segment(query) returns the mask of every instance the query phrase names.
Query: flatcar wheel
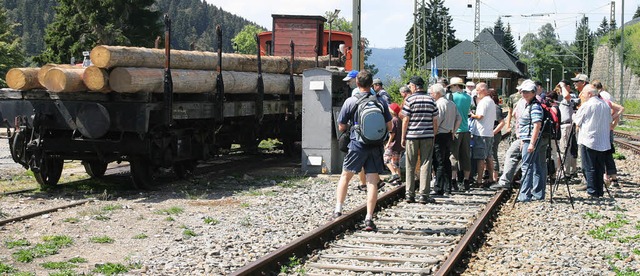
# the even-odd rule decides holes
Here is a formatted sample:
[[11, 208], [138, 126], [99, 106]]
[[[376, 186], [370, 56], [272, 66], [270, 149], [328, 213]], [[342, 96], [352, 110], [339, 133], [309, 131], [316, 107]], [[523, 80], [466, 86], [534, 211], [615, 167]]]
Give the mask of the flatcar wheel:
[[137, 156], [138, 157], [133, 157], [129, 160], [130, 164], [130, 168], [132, 180], [134, 188], [138, 189], [151, 190], [154, 186], [154, 168], [146, 158]]
[[194, 161], [188, 160], [190, 161], [184, 161], [178, 162], [173, 165], [173, 169], [176, 175], [179, 179], [185, 179], [191, 176], [195, 170], [196, 164]]
[[42, 187], [49, 186], [53, 186], [57, 184], [61, 176], [64, 162], [61, 159], [49, 158], [48, 157], [43, 159], [43, 161], [40, 165], [39, 169], [31, 168], [34, 173], [36, 180]]
[[98, 178], [103, 177], [106, 171], [108, 164], [103, 162], [97, 161], [84, 161], [82, 163], [84, 167], [87, 174], [92, 178]]

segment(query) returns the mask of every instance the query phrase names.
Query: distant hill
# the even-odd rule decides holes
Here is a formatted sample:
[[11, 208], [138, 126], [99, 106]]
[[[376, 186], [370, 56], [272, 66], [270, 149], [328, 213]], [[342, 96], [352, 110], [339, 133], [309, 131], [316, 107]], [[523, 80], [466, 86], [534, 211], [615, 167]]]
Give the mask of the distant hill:
[[376, 48], [372, 48], [372, 53], [367, 62], [375, 65], [379, 70], [378, 74], [374, 77], [382, 78], [384, 84], [384, 81], [389, 79], [399, 77], [399, 73], [401, 68], [403, 68], [406, 62], [404, 59], [404, 48], [394, 48], [386, 49]]

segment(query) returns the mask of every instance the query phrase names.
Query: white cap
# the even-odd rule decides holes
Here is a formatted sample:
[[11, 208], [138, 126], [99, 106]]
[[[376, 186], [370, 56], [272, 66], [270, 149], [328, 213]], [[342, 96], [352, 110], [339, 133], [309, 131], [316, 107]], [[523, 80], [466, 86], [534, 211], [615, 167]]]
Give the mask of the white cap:
[[527, 79], [520, 85], [516, 87], [516, 89], [524, 91], [536, 91], [537, 86], [536, 85], [532, 80], [528, 79]]

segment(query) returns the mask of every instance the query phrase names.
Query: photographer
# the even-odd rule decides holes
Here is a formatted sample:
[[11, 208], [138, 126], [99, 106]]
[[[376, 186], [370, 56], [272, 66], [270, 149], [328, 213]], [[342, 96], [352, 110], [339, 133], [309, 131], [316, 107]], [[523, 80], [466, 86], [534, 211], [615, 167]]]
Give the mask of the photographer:
[[564, 160], [564, 170], [567, 176], [573, 176], [577, 175], [577, 144], [574, 150], [570, 150], [574, 147], [571, 145], [567, 147], [568, 143], [576, 144], [575, 132], [573, 128], [573, 124], [572, 117], [576, 110], [580, 100], [576, 96], [571, 93], [569, 84], [567, 80], [562, 80], [557, 85], [561, 93], [561, 99], [559, 106], [562, 121], [561, 122], [561, 138], [559, 141], [559, 145], [562, 156], [561, 156]]

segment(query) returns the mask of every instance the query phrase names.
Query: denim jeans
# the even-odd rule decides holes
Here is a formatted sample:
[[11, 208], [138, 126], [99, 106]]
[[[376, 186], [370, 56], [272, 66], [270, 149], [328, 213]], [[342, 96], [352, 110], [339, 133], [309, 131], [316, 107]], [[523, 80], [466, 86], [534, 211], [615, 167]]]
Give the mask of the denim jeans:
[[520, 192], [518, 196], [518, 200], [524, 202], [532, 200], [543, 200], [545, 195], [547, 172], [547, 167], [545, 163], [546, 151], [549, 144], [549, 139], [540, 137], [539, 143], [531, 154], [527, 150], [530, 144], [528, 140], [522, 141], [522, 180]]

